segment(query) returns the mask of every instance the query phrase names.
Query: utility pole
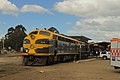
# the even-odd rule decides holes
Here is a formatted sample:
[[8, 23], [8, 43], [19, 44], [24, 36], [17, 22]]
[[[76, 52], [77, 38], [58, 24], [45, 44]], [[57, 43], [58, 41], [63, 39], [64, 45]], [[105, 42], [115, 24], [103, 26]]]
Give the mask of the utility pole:
[[4, 47], [4, 43], [5, 37], [2, 37], [3, 47], [3, 51], [5, 48]]
[[79, 57], [80, 61], [82, 59], [81, 56], [82, 58], [81, 52], [82, 54], [81, 50], [82, 52], [81, 45], [80, 43], [80, 53]]

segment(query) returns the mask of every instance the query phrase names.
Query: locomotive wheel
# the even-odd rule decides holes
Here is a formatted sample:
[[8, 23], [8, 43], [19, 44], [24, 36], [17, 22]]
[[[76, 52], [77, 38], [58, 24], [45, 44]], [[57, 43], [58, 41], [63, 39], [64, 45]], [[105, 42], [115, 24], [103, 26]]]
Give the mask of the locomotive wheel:
[[47, 65], [53, 64], [54, 62], [54, 60], [53, 56], [49, 56], [48, 58], [47, 56]]
[[30, 57], [28, 57], [24, 56], [23, 61], [23, 65], [28, 66], [30, 66], [34, 64], [34, 60], [32, 58], [32, 61]]
[[23, 59], [23, 63], [21, 63], [25, 66], [29, 65], [28, 64], [28, 58], [24, 56]]
[[36, 63], [38, 63], [38, 65], [47, 65], [47, 57], [39, 57], [35, 59]]
[[56, 56], [58, 55], [54, 56], [54, 63], [57, 63], [58, 61], [58, 56]]

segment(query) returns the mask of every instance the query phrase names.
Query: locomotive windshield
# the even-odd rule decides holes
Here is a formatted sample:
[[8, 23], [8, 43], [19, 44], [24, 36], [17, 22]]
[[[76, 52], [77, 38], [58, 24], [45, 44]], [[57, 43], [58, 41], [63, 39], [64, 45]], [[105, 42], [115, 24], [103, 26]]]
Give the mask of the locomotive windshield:
[[38, 31], [34, 31], [30, 33], [29, 34], [29, 35], [34, 34], [36, 34], [34, 35], [38, 34]]
[[50, 33], [45, 31], [40, 31], [40, 34], [48, 36], [50, 36]]

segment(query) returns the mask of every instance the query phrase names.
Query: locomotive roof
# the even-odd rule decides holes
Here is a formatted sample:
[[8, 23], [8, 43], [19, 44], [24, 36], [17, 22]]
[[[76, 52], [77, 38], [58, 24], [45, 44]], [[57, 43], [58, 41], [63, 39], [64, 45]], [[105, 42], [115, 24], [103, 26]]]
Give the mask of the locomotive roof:
[[41, 31], [45, 31], [56, 35], [59, 36], [70, 39], [75, 41], [80, 42], [79, 40], [72, 38], [68, 36], [66, 36], [62, 34], [55, 33], [47, 30], [41, 30], [37, 29], [39, 30], [32, 30], [30, 33], [34, 31], [39, 31], [37, 32]]

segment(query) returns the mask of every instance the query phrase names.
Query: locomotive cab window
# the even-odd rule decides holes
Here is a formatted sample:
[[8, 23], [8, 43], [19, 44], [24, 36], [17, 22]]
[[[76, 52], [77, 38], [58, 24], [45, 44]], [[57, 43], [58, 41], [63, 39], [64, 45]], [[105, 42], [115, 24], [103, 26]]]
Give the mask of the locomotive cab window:
[[34, 31], [30, 33], [29, 34], [29, 35], [34, 34], [36, 34], [34, 35], [38, 34], [38, 31]]
[[50, 36], [50, 33], [45, 31], [40, 31], [40, 34], [47, 36]]

